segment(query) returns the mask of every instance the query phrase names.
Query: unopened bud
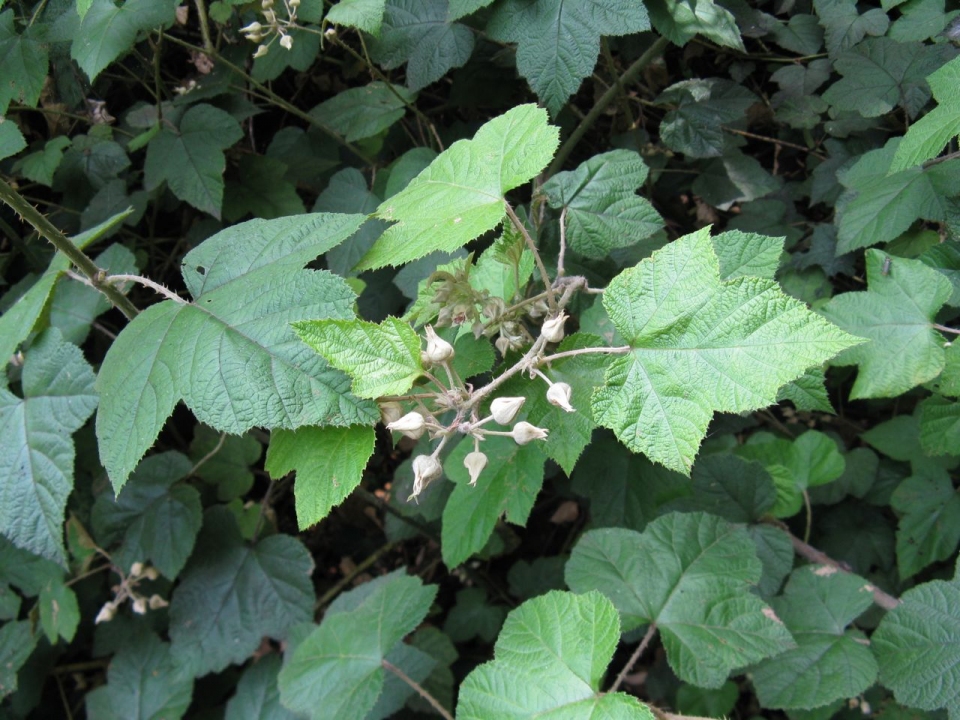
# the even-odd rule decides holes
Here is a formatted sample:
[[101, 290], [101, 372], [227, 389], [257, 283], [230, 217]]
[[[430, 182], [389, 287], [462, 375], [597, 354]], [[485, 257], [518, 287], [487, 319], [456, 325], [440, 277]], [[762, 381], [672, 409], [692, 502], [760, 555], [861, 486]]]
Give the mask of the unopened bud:
[[502, 425], [508, 425], [513, 421], [525, 401], [525, 397], [509, 397], [505, 398], [498, 398], [492, 401], [490, 409], [495, 422]]
[[106, 603], [100, 610], [95, 619], [95, 624], [98, 624], [102, 622], [108, 622], [114, 618], [116, 614], [116, 605], [112, 601]]
[[512, 430], [511, 435], [517, 444], [524, 445], [534, 440], [546, 439], [548, 435], [548, 430], [537, 427], [527, 422], [523, 421], [516, 424]]
[[474, 487], [480, 474], [487, 464], [488, 460], [487, 456], [483, 452], [475, 451], [469, 453], [464, 459], [464, 465], [468, 471], [470, 476], [470, 480], [469, 484]]
[[442, 474], [442, 467], [440, 463], [436, 458], [426, 455], [420, 455], [415, 458], [412, 465], [414, 472], [414, 480], [413, 491], [408, 500], [416, 498], [428, 484]]
[[388, 424], [386, 429], [399, 432], [408, 437], [414, 439], [418, 439], [423, 435], [425, 428], [425, 421], [423, 415], [415, 411], [408, 413], [397, 420]]
[[151, 610], [156, 610], [168, 606], [168, 602], [158, 594], [154, 594], [149, 598], [148, 605]]
[[294, 10], [298, 8], [301, 4], [301, 0], [289, 0], [289, 7]]
[[426, 357], [431, 364], [438, 364], [443, 363], [453, 358], [454, 354], [454, 349], [452, 345], [438, 336], [431, 326], [427, 325], [425, 329], [427, 340]]
[[292, 36], [288, 34], [284, 34], [280, 39], [279, 44], [283, 47], [288, 51], [292, 49], [293, 41]]
[[131, 567], [130, 575], [139, 577], [143, 574], [144, 566], [142, 562], [134, 562]]
[[159, 574], [156, 568], [152, 567], [148, 567], [143, 571], [142, 576], [152, 581], [158, 579]]
[[274, 0], [262, 0], [261, 6], [263, 10], [266, 10], [272, 8], [274, 4]]
[[560, 342], [564, 337], [564, 325], [567, 318], [566, 313], [562, 312], [559, 315], [544, 322], [541, 329], [541, 334], [548, 342], [555, 343]]
[[567, 412], [574, 412], [574, 408], [570, 404], [572, 389], [568, 383], [561, 382], [551, 384], [545, 395], [549, 403], [555, 406], [559, 407]]
[[258, 46], [256, 52], [251, 56], [255, 59], [265, 56], [268, 52], [268, 46], [262, 44]]
[[240, 29], [240, 32], [244, 34], [260, 34], [262, 31], [262, 25], [258, 22], [255, 21], [244, 27]]
[[395, 401], [386, 401], [378, 403], [381, 420], [385, 425], [387, 425], [399, 419], [403, 416], [403, 409], [400, 403]]
[[132, 607], [133, 611], [137, 614], [142, 615], [146, 613], [147, 609], [147, 600], [142, 597], [137, 597], [133, 602]]

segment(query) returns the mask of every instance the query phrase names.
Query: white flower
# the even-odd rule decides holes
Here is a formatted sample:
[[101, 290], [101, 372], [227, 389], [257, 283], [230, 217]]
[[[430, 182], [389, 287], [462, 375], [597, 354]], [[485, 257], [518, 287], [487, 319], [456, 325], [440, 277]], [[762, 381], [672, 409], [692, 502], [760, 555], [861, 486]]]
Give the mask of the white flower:
[[549, 403], [555, 406], [559, 407], [567, 412], [574, 412], [574, 408], [570, 404], [572, 389], [568, 383], [561, 382], [551, 384], [545, 395]]
[[487, 464], [488, 460], [487, 456], [483, 452], [475, 451], [468, 454], [464, 459], [464, 465], [468, 471], [470, 476], [470, 480], [469, 484], [474, 487], [480, 474]]
[[502, 425], [508, 425], [513, 421], [525, 401], [525, 397], [509, 397], [505, 398], [498, 398], [492, 401], [490, 409], [495, 422]]
[[546, 429], [537, 427], [527, 422], [523, 421], [516, 424], [512, 430], [511, 435], [517, 444], [524, 445], [534, 440], [546, 439], [549, 431]]
[[400, 432], [404, 435], [413, 439], [418, 439], [423, 435], [425, 428], [425, 419], [420, 413], [413, 411], [390, 423], [386, 427], [390, 430]]
[[431, 364], [440, 364], [452, 359], [454, 355], [454, 349], [452, 345], [438, 336], [431, 326], [427, 325], [425, 329], [427, 340], [426, 357]]
[[541, 330], [541, 334], [548, 342], [555, 343], [560, 342], [564, 337], [564, 326], [567, 315], [562, 311], [558, 316], [549, 319], [543, 323]]
[[436, 458], [426, 455], [420, 455], [413, 460], [414, 480], [413, 491], [408, 500], [416, 498], [428, 484], [442, 474], [442, 467], [440, 463]]

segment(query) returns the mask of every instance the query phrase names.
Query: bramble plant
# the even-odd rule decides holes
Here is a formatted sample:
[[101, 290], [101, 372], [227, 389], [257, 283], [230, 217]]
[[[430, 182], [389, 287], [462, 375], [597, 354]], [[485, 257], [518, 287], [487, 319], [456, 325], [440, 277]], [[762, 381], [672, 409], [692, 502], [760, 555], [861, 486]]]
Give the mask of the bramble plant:
[[628, 0], [295, 0], [22, 2], [0, 3], [0, 262], [8, 288], [0, 301], [0, 459], [0, 695], [4, 717], [173, 718], [683, 718], [753, 716], [813, 719], [960, 717], [960, 497], [955, 486], [960, 457], [960, 287], [957, 12], [934, 0], [765, 2]]

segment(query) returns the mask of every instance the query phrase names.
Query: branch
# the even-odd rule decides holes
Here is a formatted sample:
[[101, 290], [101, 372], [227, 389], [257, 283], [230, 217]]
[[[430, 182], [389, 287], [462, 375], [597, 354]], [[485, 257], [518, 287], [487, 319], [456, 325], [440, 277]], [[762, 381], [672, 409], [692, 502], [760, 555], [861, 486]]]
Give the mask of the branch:
[[393, 673], [404, 682], [411, 687], [439, 713], [444, 720], [454, 720], [452, 715], [428, 692], [400, 669], [385, 659], [381, 661], [384, 668]]
[[105, 279], [104, 284], [129, 281], [138, 283], [153, 290], [157, 293], [180, 304], [188, 304], [187, 301], [164, 286], [149, 279], [138, 275], [130, 274], [117, 274], [110, 275]]
[[92, 286], [98, 290], [118, 309], [130, 320], [138, 314], [138, 310], [129, 299], [110, 283], [105, 281], [106, 272], [98, 266], [44, 216], [7, 183], [0, 178], [0, 200], [10, 207], [37, 231], [39, 235], [49, 241], [55, 248], [61, 252], [89, 279]]
[[616, 692], [622, 684], [626, 676], [632, 669], [652, 639], [656, 631], [656, 623], [650, 623], [646, 632], [639, 645], [621, 670], [610, 689], [609, 692]]
[[620, 346], [618, 347], [595, 347], [583, 348], [557, 353], [553, 355], [543, 357], [538, 361], [537, 365], [547, 364], [553, 361], [575, 356], [589, 354], [626, 354], [631, 350], [631, 346]]
[[528, 247], [532, 253], [539, 271], [547, 293], [547, 299], [552, 312], [555, 313], [559, 310], [556, 299], [549, 276], [534, 242], [529, 233], [509, 203], [505, 201], [506, 212], [514, 226], [520, 231], [524, 238]]

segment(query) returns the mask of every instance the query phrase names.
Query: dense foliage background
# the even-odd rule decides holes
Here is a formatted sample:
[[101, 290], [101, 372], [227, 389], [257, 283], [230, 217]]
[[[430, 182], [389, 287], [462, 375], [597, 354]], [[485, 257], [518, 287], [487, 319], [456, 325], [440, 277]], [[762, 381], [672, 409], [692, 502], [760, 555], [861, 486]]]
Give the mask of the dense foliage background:
[[[960, 65], [955, 4], [944, 0], [0, 0], [0, 715], [15, 718], [791, 717], [960, 718]], [[438, 447], [421, 429], [405, 435], [378, 426], [435, 399], [448, 376], [459, 402], [508, 371], [500, 396], [527, 400], [515, 419], [549, 430], [548, 438], [486, 435], [478, 480], [468, 457], [474, 442], [455, 432]], [[457, 350], [428, 382], [419, 337], [429, 323]], [[547, 401], [547, 383], [566, 383], [572, 412]], [[570, 319], [542, 330], [562, 303]], [[441, 476], [413, 459], [436, 454]]]

